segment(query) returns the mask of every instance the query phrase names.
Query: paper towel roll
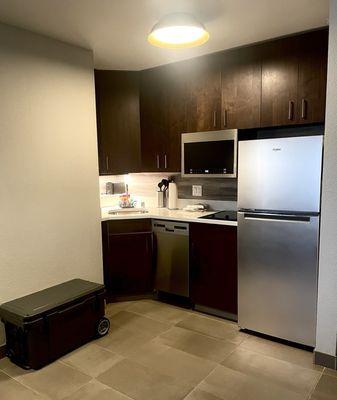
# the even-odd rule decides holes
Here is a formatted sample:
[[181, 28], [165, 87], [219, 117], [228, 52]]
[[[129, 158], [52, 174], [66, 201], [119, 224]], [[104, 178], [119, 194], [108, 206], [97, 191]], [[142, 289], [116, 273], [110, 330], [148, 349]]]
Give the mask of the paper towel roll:
[[178, 199], [177, 187], [176, 183], [170, 181], [168, 189], [169, 194], [168, 199], [168, 208], [171, 209], [177, 209], [177, 197]]

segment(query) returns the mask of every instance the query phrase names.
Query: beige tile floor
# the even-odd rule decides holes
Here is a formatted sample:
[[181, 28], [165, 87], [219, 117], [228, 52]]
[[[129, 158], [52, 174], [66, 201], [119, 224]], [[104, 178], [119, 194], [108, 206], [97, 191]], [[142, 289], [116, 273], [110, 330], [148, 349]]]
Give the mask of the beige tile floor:
[[0, 361], [0, 400], [6, 400], [136, 400], [297, 400], [337, 400], [337, 372], [312, 365], [312, 353], [239, 332], [237, 325], [231, 322], [150, 300], [108, 304], [107, 314], [111, 322], [111, 329], [108, 335], [77, 350], [39, 371], [24, 371], [5, 358]]

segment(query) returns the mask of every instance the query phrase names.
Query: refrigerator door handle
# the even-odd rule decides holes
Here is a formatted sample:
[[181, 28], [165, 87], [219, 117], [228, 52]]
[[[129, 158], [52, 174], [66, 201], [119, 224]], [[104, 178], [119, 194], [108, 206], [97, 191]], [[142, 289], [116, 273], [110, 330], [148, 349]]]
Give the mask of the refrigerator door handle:
[[311, 216], [292, 215], [276, 214], [266, 214], [248, 213], [244, 213], [244, 218], [246, 219], [260, 221], [264, 221], [268, 222], [269, 221], [288, 222], [292, 222], [296, 223], [300, 222], [305, 223], [310, 223], [311, 218], [309, 217]]

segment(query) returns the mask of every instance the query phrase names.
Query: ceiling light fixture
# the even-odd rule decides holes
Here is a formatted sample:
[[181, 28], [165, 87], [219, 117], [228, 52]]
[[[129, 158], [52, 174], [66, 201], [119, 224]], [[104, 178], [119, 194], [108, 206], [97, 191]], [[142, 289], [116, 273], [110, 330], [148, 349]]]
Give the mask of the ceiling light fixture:
[[175, 49], [191, 47], [201, 45], [208, 41], [209, 35], [202, 23], [201, 23], [192, 15], [185, 13], [176, 13], [164, 16], [157, 24], [155, 24], [148, 36], [148, 42], [154, 46]]

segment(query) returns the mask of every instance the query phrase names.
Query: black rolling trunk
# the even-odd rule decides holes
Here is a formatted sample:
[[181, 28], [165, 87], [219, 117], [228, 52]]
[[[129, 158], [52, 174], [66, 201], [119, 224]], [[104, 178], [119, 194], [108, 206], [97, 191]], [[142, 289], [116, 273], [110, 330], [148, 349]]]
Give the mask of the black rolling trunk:
[[38, 369], [55, 360], [61, 356], [98, 336], [102, 336], [109, 331], [109, 321], [104, 317], [105, 307], [105, 290], [104, 285], [79, 279], [75, 279], [3, 304], [0, 308], [0, 316], [5, 325], [7, 355], [15, 363], [26, 369]]

